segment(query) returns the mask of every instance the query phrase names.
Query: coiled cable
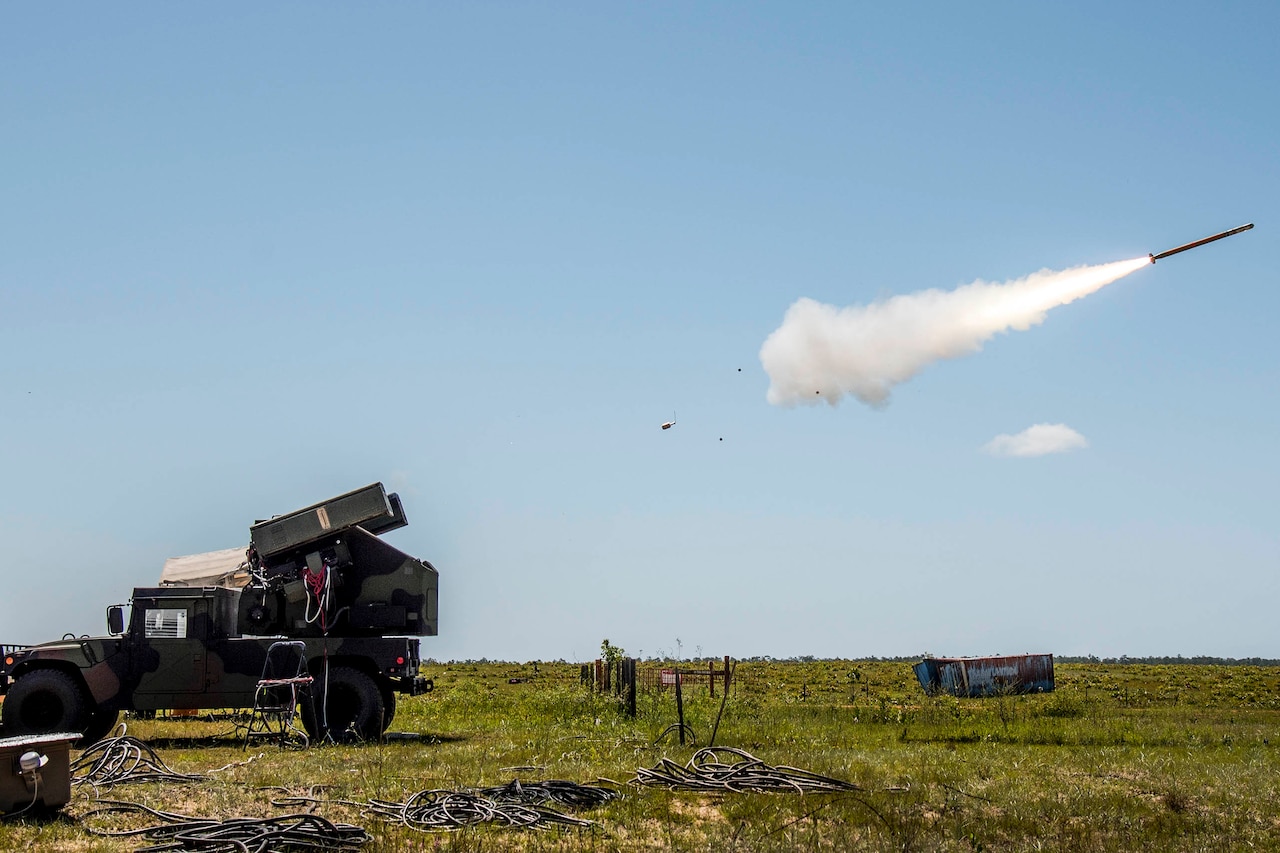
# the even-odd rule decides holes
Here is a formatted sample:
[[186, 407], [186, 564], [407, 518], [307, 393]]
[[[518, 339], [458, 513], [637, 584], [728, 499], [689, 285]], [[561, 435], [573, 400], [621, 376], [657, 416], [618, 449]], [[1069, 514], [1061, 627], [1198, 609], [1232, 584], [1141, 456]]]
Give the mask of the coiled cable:
[[202, 781], [206, 777], [202, 774], [180, 773], [169, 767], [150, 745], [131, 736], [123, 734], [97, 742], [84, 750], [69, 766], [73, 785], [89, 784], [96, 787], [139, 782], [162, 782], [181, 783]]
[[[345, 851], [356, 850], [372, 839], [362, 827], [346, 824], [335, 824], [315, 814], [290, 814], [276, 817], [256, 818], [236, 817], [221, 820], [162, 811], [127, 801], [99, 800], [100, 805], [81, 816], [82, 826], [91, 834], [106, 837], [140, 836], [152, 844], [140, 851], [187, 850], [208, 853], [306, 853], [310, 851]], [[141, 813], [160, 820], [159, 824], [133, 829], [111, 829], [90, 824], [106, 814]]]
[[[789, 766], [771, 766], [743, 750], [729, 747], [707, 747], [698, 750], [686, 765], [680, 765], [664, 757], [653, 768], [639, 768], [630, 784], [645, 786], [665, 787], [671, 790], [785, 792], [806, 793], [816, 791], [860, 791], [860, 787], [852, 783]], [[726, 757], [737, 757], [737, 761], [725, 761]]]

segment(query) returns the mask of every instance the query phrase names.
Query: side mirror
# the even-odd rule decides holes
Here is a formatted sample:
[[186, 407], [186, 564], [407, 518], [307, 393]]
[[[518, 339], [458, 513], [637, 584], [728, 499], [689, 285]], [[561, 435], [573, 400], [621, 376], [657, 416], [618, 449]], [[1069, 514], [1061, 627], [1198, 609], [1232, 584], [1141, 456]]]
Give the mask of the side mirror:
[[119, 635], [124, 633], [124, 624], [123, 607], [120, 605], [113, 605], [108, 608], [107, 615], [108, 633], [112, 635]]

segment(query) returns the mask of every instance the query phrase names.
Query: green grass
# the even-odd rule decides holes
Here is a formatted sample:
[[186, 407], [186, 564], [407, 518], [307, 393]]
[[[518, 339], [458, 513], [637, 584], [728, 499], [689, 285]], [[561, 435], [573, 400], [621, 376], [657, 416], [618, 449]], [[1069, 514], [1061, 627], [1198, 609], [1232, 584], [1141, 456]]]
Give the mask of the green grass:
[[[972, 700], [924, 696], [906, 663], [871, 661], [741, 662], [716, 742], [745, 749], [768, 763], [793, 765], [856, 782], [864, 791], [844, 795], [698, 794], [626, 787], [624, 797], [586, 815], [599, 823], [587, 831], [518, 831], [484, 828], [429, 835], [379, 823], [348, 806], [321, 806], [329, 819], [362, 824], [375, 836], [369, 850], [872, 850], [1280, 850], [1280, 668], [1179, 665], [1059, 664], [1054, 694]], [[417, 790], [493, 785], [520, 778], [625, 781], [663, 756], [684, 763], [697, 746], [680, 747], [672, 734], [654, 744], [676, 717], [671, 693], [641, 693], [636, 719], [625, 717], [615, 697], [593, 695], [579, 685], [576, 665], [482, 663], [429, 666], [438, 688], [426, 697], [402, 698], [393, 730], [421, 733], [423, 740], [290, 751], [262, 745], [243, 753], [224, 721], [129, 721], [129, 733], [154, 742], [174, 769], [198, 773], [263, 752], [263, 756], [197, 785], [124, 785], [107, 794], [171, 810], [223, 816], [272, 813], [270, 785], [332, 799], [402, 798]], [[93, 806], [92, 791], [79, 790], [57, 821], [0, 823], [0, 849], [129, 851], [140, 844], [89, 836], [76, 820]], [[709, 696], [704, 683], [686, 685], [685, 715], [702, 746], [710, 735], [722, 698]]]

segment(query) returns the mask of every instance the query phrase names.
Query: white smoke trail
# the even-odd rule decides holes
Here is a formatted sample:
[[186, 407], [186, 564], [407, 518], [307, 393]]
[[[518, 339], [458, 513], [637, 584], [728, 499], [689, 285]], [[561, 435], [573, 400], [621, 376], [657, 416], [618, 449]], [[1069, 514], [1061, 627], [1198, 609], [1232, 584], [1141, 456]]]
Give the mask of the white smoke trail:
[[1042, 323], [1048, 310], [1081, 298], [1149, 264], [1149, 258], [1143, 258], [1058, 271], [1044, 270], [1003, 284], [977, 281], [950, 291], [932, 289], [863, 305], [840, 308], [802, 297], [789, 308], [780, 327], [767, 338], [760, 351], [761, 363], [772, 381], [766, 397], [771, 404], [789, 406], [825, 401], [835, 406], [847, 393], [872, 406], [885, 405], [894, 386], [909, 379], [931, 363], [976, 352], [995, 334], [1013, 329], [1021, 331]]

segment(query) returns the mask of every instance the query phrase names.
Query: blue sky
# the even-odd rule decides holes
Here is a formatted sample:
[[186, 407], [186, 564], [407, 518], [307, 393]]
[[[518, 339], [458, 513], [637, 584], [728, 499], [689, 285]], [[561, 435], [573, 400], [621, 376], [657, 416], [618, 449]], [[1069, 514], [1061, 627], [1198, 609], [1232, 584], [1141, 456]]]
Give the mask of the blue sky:
[[[1268, 3], [1192, 4], [782, 4], [155, 4], [8, 5], [0, 15], [0, 533], [6, 544], [0, 639], [21, 643], [102, 630], [104, 607], [155, 581], [165, 557], [243, 545], [249, 523], [380, 479], [402, 494], [411, 524], [388, 538], [441, 570], [441, 636], [423, 643], [434, 658], [588, 659], [605, 637], [633, 652], [725, 655], [1196, 654], [1280, 657], [1274, 619], [1280, 546], [1276, 523], [1280, 292], [1274, 269], [1280, 126], [1280, 8]], [[835, 305], [1142, 256], [1252, 220], [1256, 230], [1139, 271], [968, 357], [929, 366], [879, 410], [857, 403], [789, 409], [768, 405], [759, 348], [800, 296]], [[983, 446], [1039, 423], [1069, 424], [1089, 447], [1037, 458], [993, 458]]]

